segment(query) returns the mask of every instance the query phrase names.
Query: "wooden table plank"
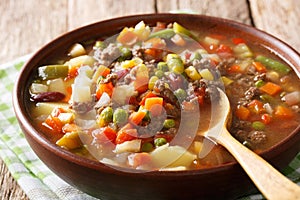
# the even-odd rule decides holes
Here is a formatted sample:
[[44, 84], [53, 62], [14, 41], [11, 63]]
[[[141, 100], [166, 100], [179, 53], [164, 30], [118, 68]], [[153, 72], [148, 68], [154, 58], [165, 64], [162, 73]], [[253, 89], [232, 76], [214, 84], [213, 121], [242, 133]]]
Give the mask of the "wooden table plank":
[[4, 63], [11, 60], [16, 57], [34, 52], [43, 45], [67, 30], [67, 12], [65, 8], [67, 4], [67, 0], [54, 1], [48, 0], [27, 0], [25, 1], [13, 0], [1, 1], [0, 11], [1, 15], [0, 22], [0, 29], [2, 33], [0, 35], [1, 46], [0, 57], [0, 63]]
[[251, 24], [250, 16], [247, 1], [243, 0], [235, 1], [237, 0], [213, 0], [215, 1], [207, 0], [179, 0], [181, 1], [175, 0], [166, 1], [164, 0], [157, 0], [157, 12], [167, 12], [176, 10], [187, 9], [194, 11], [199, 14], [203, 14], [208, 15], [221, 17], [238, 21], [247, 24]]
[[300, 29], [300, 10], [299, 1], [297, 0], [250, 0], [250, 4], [251, 8], [253, 21], [256, 27], [265, 31], [281, 39], [290, 45], [294, 48], [300, 53], [300, 39], [299, 35]]
[[69, 2], [68, 17], [69, 15], [68, 22], [69, 24], [68, 28], [71, 29], [101, 20], [118, 17], [128, 15], [147, 13], [155, 13], [155, 0], [136, 0], [122, 1], [118, 0], [116, 1], [100, 0], [96, 1], [92, 0], [70, 0]]

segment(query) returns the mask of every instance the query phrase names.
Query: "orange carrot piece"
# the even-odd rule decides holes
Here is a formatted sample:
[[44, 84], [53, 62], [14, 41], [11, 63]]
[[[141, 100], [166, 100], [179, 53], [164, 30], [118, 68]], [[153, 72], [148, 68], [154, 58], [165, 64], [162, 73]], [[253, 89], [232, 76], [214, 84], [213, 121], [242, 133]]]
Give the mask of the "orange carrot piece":
[[139, 104], [140, 105], [144, 106], [145, 104], [146, 99], [148, 98], [157, 97], [157, 95], [152, 92], [148, 92], [142, 99]]
[[248, 119], [250, 115], [250, 111], [249, 109], [245, 107], [240, 105], [240, 106], [237, 107], [235, 114], [238, 118], [242, 120], [246, 120]]
[[249, 102], [247, 106], [250, 111], [257, 114], [264, 112], [265, 110], [263, 106], [265, 105], [260, 101], [256, 99], [254, 101], [253, 99], [250, 103]]
[[273, 96], [277, 94], [282, 90], [281, 86], [280, 86], [276, 84], [271, 82], [267, 82], [267, 83], [259, 88], [261, 91], [266, 93], [272, 96]]
[[131, 161], [133, 162], [130, 164], [134, 167], [136, 167], [147, 164], [151, 162], [152, 158], [149, 153], [143, 152], [141, 153], [136, 153], [131, 156]]
[[96, 95], [97, 99], [101, 99], [100, 98], [105, 91], [111, 98], [113, 91], [114, 87], [112, 83], [113, 82], [107, 82], [109, 83], [105, 83], [99, 84], [98, 88], [96, 92]]
[[294, 114], [291, 109], [288, 108], [281, 105], [280, 105], [276, 107], [274, 112], [274, 116], [278, 118], [285, 119], [289, 119], [294, 117]]
[[144, 107], [145, 109], [150, 111], [152, 115], [152, 116], [156, 116], [160, 115], [162, 111], [163, 99], [162, 97], [153, 97], [151, 98], [147, 98], [145, 101], [145, 105]]
[[252, 65], [255, 67], [256, 71], [261, 72], [263, 73], [267, 71], [266, 67], [261, 63], [259, 62], [252, 62]]
[[118, 131], [117, 136], [115, 142], [116, 144], [120, 144], [126, 142], [126, 141], [130, 141], [136, 139], [137, 135], [137, 130], [135, 129], [120, 129], [122, 130]]
[[129, 116], [129, 122], [134, 124], [137, 125], [142, 121], [146, 114], [146, 111], [142, 110], [138, 110], [140, 111], [134, 112]]

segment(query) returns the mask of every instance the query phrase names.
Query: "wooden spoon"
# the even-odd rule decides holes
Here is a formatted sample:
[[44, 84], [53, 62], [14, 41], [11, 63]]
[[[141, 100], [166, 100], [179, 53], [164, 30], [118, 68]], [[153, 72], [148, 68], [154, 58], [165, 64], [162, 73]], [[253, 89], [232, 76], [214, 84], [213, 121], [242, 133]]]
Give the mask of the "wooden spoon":
[[[267, 162], [255, 153], [247, 148], [238, 141], [228, 132], [227, 127], [230, 117], [230, 104], [228, 98], [224, 92], [219, 88], [220, 98], [218, 109], [218, 120], [212, 120], [218, 122], [213, 122], [213, 126], [210, 130], [205, 133], [205, 137], [206, 137], [213, 141], [222, 145], [232, 154], [264, 196], [268, 199], [282, 200], [283, 199], [300, 199], [300, 186], [299, 186], [291, 181], [279, 172]], [[203, 157], [208, 152], [200, 152], [199, 157]]]

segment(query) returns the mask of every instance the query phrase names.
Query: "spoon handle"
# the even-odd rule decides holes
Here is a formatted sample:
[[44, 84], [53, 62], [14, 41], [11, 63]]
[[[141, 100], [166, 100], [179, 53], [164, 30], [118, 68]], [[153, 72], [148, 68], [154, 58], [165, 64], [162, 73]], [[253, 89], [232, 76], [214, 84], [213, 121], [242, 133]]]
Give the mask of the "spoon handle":
[[267, 199], [275, 200], [290, 199], [300, 199], [300, 186], [299, 186], [291, 181], [279, 172], [273, 167], [263, 159], [255, 153], [244, 146], [239, 142], [224, 128], [221, 134], [218, 139], [219, 143], [223, 145], [238, 161], [248, 175], [252, 180], [257, 187], [261, 192]]

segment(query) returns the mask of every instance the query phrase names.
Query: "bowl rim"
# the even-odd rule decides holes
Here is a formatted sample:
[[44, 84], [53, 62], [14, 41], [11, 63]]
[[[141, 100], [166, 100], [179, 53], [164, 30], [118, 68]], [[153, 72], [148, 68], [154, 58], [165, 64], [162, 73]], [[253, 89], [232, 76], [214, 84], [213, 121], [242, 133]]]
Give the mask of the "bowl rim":
[[[22, 88], [26, 88], [22, 80], [22, 76], [26, 71], [27, 66], [32, 65], [45, 58], [50, 50], [55, 48], [56, 43], [64, 42], [69, 35], [83, 34], [99, 24], [109, 23], [119, 21], [133, 20], [135, 18], [139, 21], [144, 18], [148, 19], [159, 17], [183, 16], [186, 17], [190, 16], [207, 20], [212, 20], [219, 23], [226, 23], [230, 25], [259, 35], [264, 36], [264, 40], [268, 42], [272, 41], [276, 48], [284, 49], [292, 57], [298, 57], [299, 61], [292, 62], [279, 53], [278, 53], [276, 49], [270, 48], [271, 51], [276, 54], [291, 67], [298, 77], [300, 77], [300, 54], [292, 47], [278, 38], [266, 32], [252, 26], [229, 19], [199, 14], [185, 14], [163, 13], [153, 13], [149, 14], [144, 14], [130, 15], [113, 18], [99, 21], [73, 29], [60, 35], [43, 46], [34, 53], [31, 57], [23, 66], [20, 72], [13, 90], [12, 100], [15, 113], [20, 125], [26, 130], [25, 132], [31, 137], [38, 143], [48, 150], [55, 154], [55, 155], [75, 164], [83, 166], [108, 173], [121, 174], [131, 174], [133, 173], [138, 176], [184, 176], [204, 174], [208, 174], [213, 172], [222, 171], [235, 167], [239, 164], [235, 161], [207, 168], [194, 170], [172, 171], [152, 171], [144, 173], [131, 172], [120, 170], [116, 170], [114, 166], [109, 168], [109, 165], [80, 156], [63, 149], [52, 143], [44, 136], [36, 130], [30, 121], [24, 114], [26, 107], [22, 102], [25, 91], [19, 90]], [[272, 154], [274, 154], [274, 150], [283, 145], [298, 133], [300, 132], [300, 124], [288, 137], [276, 144], [266, 150], [262, 151], [259, 155], [267, 159]], [[275, 155], [279, 153], [275, 151]], [[32, 70], [35, 67], [31, 67]]]

